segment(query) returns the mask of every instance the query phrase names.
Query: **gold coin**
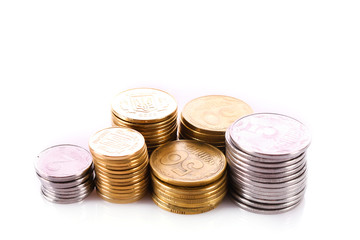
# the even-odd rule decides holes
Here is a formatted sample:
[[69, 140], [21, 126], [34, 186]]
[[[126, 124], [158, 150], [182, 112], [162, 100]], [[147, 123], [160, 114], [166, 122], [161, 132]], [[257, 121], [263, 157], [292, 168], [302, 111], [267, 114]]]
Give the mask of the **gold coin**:
[[99, 188], [102, 193], [107, 194], [123, 194], [125, 195], [130, 194], [128, 195], [132, 194], [136, 195], [145, 191], [147, 191], [147, 185], [143, 185], [141, 188], [127, 189], [116, 189], [102, 185], [98, 183], [97, 185], [96, 183], [96, 187]]
[[190, 208], [178, 207], [167, 203], [158, 198], [154, 193], [152, 196], [152, 198], [155, 204], [159, 206], [161, 208], [170, 212], [181, 214], [198, 214], [206, 212], [211, 210], [215, 208], [220, 202], [219, 202], [216, 204], [208, 207], [196, 208]]
[[144, 178], [144, 179], [136, 183], [125, 184], [121, 184], [113, 183], [107, 181], [103, 181], [103, 179], [97, 178], [96, 180], [96, 184], [100, 186], [100, 185], [106, 187], [116, 190], [125, 190], [141, 188], [146, 185], [146, 187], [149, 183], [149, 179], [148, 178]]
[[112, 127], [101, 130], [96, 133], [90, 138], [89, 143], [89, 147], [92, 154], [101, 156], [100, 159], [114, 159], [118, 160], [121, 159], [125, 159], [133, 155], [136, 155], [143, 150], [145, 143], [144, 137], [138, 132], [130, 128]]
[[136, 123], [152, 123], [159, 122], [163, 121], [167, 119], [177, 111], [177, 105], [176, 101], [172, 96], [165, 92], [157, 89], [145, 88], [136, 88], [127, 90], [116, 95], [112, 102], [112, 110], [115, 115], [119, 118], [129, 122]]
[[211, 134], [199, 132], [195, 130], [193, 130], [188, 127], [180, 120], [179, 130], [181, 133], [185, 133], [186, 135], [193, 136], [200, 139], [213, 141], [214, 142], [220, 142], [224, 143], [225, 141], [225, 134]]
[[184, 129], [180, 130], [180, 134], [186, 139], [194, 140], [211, 144], [212, 145], [225, 145], [225, 137], [223, 141], [221, 140], [216, 141], [216, 139], [207, 138], [207, 139], [200, 136], [201, 137], [194, 135], [196, 134], [190, 133], [188, 133], [184, 131], [182, 130]]
[[113, 203], [118, 203], [122, 204], [135, 202], [139, 200], [145, 196], [146, 194], [146, 192], [143, 193], [143, 195], [133, 196], [135, 197], [122, 199], [120, 198], [114, 198], [103, 194], [99, 191], [96, 191], [98, 195], [98, 196], [107, 201]]
[[147, 166], [149, 162], [147, 160], [140, 164], [140, 165], [129, 169], [123, 170], [120, 168], [114, 169], [116, 168], [109, 168], [97, 163], [95, 165], [95, 169], [99, 169], [99, 170], [107, 173], [117, 175], [121, 175], [118, 177], [122, 177], [124, 178], [139, 174], [140, 173], [145, 169], [147, 169]]
[[202, 132], [206, 132], [223, 134], [230, 125], [236, 120], [243, 116], [253, 113], [253, 111], [249, 105], [239, 99], [227, 96], [217, 95], [211, 95], [207, 96], [203, 96], [192, 100], [185, 105], [182, 111], [181, 115], [183, 119], [187, 126], [192, 126], [195, 131]]
[[221, 177], [226, 168], [226, 160], [224, 154], [219, 150], [211, 145], [190, 140], [179, 140], [177, 141], [169, 142], [158, 148], [151, 154], [150, 161], [152, 172], [156, 177], [165, 182], [179, 186], [200, 186], [208, 184], [215, 181]]
[[136, 183], [148, 177], [148, 173], [147, 168], [144, 172], [138, 175], [134, 176], [133, 177], [124, 179], [125, 178], [115, 178], [115, 176], [114, 175], [110, 175], [98, 170], [96, 170], [96, 176], [97, 178], [107, 182], [111, 184], [122, 184], [127, 185], [131, 184]]
[[221, 201], [225, 196], [227, 192], [226, 189], [222, 189], [224, 190], [215, 195], [207, 198], [199, 199], [192, 199], [188, 200], [188, 199], [175, 198], [169, 195], [167, 195], [159, 191], [155, 191], [154, 193], [156, 194], [158, 198], [169, 204], [179, 207], [194, 208], [198, 208], [207, 207], [215, 205]]
[[219, 189], [219, 188], [226, 187], [227, 183], [227, 177], [225, 172], [222, 177], [218, 180], [212, 183], [203, 186], [197, 187], [181, 187], [165, 183], [155, 177], [155, 176], [151, 175], [152, 184], [154, 185], [154, 188], [158, 188], [166, 192], [168, 192], [175, 195], [176, 194], [181, 196], [185, 196], [189, 198], [198, 196], [202, 196], [210, 193]]

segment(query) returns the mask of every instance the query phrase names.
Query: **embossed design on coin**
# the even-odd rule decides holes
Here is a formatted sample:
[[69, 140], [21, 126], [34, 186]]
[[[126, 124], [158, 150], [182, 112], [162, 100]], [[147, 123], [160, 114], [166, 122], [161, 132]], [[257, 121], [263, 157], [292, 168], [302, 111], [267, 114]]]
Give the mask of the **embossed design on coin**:
[[208, 96], [205, 96], [194, 99], [186, 104], [182, 112], [182, 116], [188, 123], [196, 128], [203, 129], [207, 131], [214, 131], [225, 132], [228, 127], [237, 119], [245, 115], [250, 114], [253, 112], [250, 106], [244, 102], [238, 99], [232, 97], [219, 95], [212, 95]]
[[190, 186], [194, 186], [203, 185], [207, 183], [212, 182], [219, 178], [224, 171], [225, 170], [226, 162], [225, 158], [221, 151], [214, 147], [207, 144], [189, 140], [180, 140], [168, 143], [160, 147], [153, 152], [150, 158], [150, 164], [155, 175], [160, 179], [164, 181], [175, 185]]
[[308, 129], [300, 122], [292, 118], [278, 114], [272, 114], [263, 113], [259, 114], [254, 114], [241, 118], [232, 125], [230, 131], [230, 136], [234, 143], [242, 150], [250, 154], [259, 156], [268, 155], [290, 155], [288, 154], [296, 155], [304, 151], [310, 145], [310, 135]]
[[113, 99], [112, 106], [113, 111], [116, 116], [122, 119], [132, 122], [136, 122], [140, 123], [145, 122], [158, 122], [165, 118], [177, 110], [177, 104], [174, 98], [168, 94], [162, 91], [156, 89], [146, 88], [138, 88], [136, 89], [131, 89], [120, 93]]
[[140, 133], [132, 129], [128, 128], [120, 128], [115, 127], [111, 128], [104, 129], [98, 132], [91, 137], [89, 141], [89, 147], [97, 153], [106, 156], [115, 156], [113, 157], [122, 156], [126, 156], [135, 152], [139, 151], [145, 145], [144, 139]]

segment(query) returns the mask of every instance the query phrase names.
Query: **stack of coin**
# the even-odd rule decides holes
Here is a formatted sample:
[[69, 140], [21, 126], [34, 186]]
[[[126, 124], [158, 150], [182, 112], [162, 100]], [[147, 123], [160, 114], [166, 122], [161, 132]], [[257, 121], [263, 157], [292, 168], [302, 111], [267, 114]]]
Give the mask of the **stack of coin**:
[[96, 177], [96, 187], [98, 195], [105, 200], [115, 203], [128, 203], [136, 201], [143, 197], [146, 193], [149, 180], [148, 171], [148, 154], [144, 138], [140, 133], [135, 130], [128, 128], [113, 127], [104, 129], [94, 134], [89, 141], [89, 147], [94, 161]]
[[144, 136], [149, 152], [151, 152], [157, 147], [169, 141], [176, 140], [177, 136], [177, 104], [174, 98], [167, 93], [160, 90], [148, 88], [139, 88], [135, 89], [132, 89], [122, 92], [115, 96], [112, 103], [112, 121], [114, 126], [119, 126], [132, 128], [140, 132]]
[[195, 214], [205, 212], [215, 208], [219, 204], [226, 194], [227, 190], [226, 161], [224, 154], [219, 149], [207, 144], [191, 140], [178, 140], [166, 144], [156, 149], [152, 154], [150, 158], [150, 164], [152, 172], [153, 201], [160, 207], [168, 211], [181, 214]]
[[179, 137], [183, 139], [191, 139], [207, 143], [217, 147], [224, 152], [225, 148], [225, 133], [227, 128], [236, 120], [253, 112], [249, 105], [239, 99], [227, 96], [217, 95], [208, 95], [210, 96], [205, 96], [194, 99], [186, 104], [181, 114], [181, 117], [179, 131]]
[[306, 150], [310, 143], [310, 137], [309, 132], [303, 124], [292, 118], [283, 115], [267, 113], [259, 113], [250, 115], [242, 118], [233, 123], [226, 133], [226, 155], [229, 167], [229, 174], [231, 185], [230, 192], [235, 203], [244, 209], [258, 213], [266, 213], [271, 214], [284, 212], [294, 208], [300, 203], [304, 196], [306, 184]]
[[46, 200], [56, 203], [72, 203], [81, 201], [87, 197], [92, 191], [94, 187], [93, 181], [94, 179], [92, 159], [90, 153], [86, 150], [78, 146], [72, 145], [58, 145], [48, 148], [40, 153], [35, 162], [35, 169], [42, 185], [41, 188], [41, 193]]

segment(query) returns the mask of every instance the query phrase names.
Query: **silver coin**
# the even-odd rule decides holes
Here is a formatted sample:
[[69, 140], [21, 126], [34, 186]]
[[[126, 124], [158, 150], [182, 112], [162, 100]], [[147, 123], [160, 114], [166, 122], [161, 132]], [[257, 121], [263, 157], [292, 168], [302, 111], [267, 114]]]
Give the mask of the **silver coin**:
[[48, 196], [50, 196], [53, 198], [75, 198], [83, 195], [93, 190], [94, 186], [94, 182], [86, 187], [78, 190], [79, 191], [73, 192], [54, 192], [50, 190], [49, 190], [44, 187], [41, 188], [42, 192]]
[[245, 152], [253, 156], [257, 156], [275, 161], [292, 159], [304, 152], [308, 147], [311, 141], [309, 131], [302, 123], [295, 119], [284, 115], [271, 113], [256, 113], [241, 118], [234, 122], [228, 129], [230, 138], [234, 145], [243, 152]]
[[72, 193], [76, 193], [83, 190], [84, 189], [86, 189], [92, 186], [93, 187], [92, 185], [94, 185], [94, 180], [93, 178], [89, 178], [87, 181], [76, 186], [68, 188], [55, 188], [43, 185], [41, 186], [51, 192], [60, 194], [64, 193], [64, 194], [68, 193], [68, 194]]
[[301, 202], [301, 201], [298, 202], [291, 206], [281, 209], [273, 210], [269, 210], [259, 209], [247, 206], [247, 205], [240, 202], [235, 199], [231, 196], [230, 198], [232, 201], [234, 203], [241, 208], [247, 211], [259, 214], [279, 214], [287, 212], [297, 207]]
[[305, 157], [296, 162], [296, 163], [282, 167], [272, 167], [269, 165], [265, 167], [254, 166], [248, 163], [245, 162], [247, 161], [243, 161], [240, 159], [235, 157], [231, 152], [227, 151], [226, 154], [227, 160], [232, 163], [236, 166], [240, 166], [251, 171], [259, 173], [270, 174], [274, 174], [286, 172], [290, 171], [297, 168], [305, 162], [306, 162], [306, 158]]
[[38, 175], [47, 180], [57, 182], [65, 182], [80, 178], [88, 172], [92, 165], [92, 158], [90, 153], [85, 149], [79, 146], [67, 144], [58, 145], [48, 148], [41, 152], [35, 161], [35, 169]]
[[275, 188], [259, 187], [241, 180], [242, 179], [240, 179], [233, 176], [232, 175], [230, 171], [229, 178], [230, 182], [232, 183], [232, 187], [242, 189], [240, 188], [245, 188], [253, 192], [258, 193], [272, 195], [270, 194], [277, 195], [275, 194], [281, 195], [281, 194], [290, 192], [300, 188], [304, 185], [306, 184], [306, 177], [300, 180], [300, 181], [288, 186]]
[[282, 188], [286, 187], [291, 186], [301, 181], [306, 178], [306, 167], [303, 173], [302, 171], [302, 174], [296, 178], [285, 182], [274, 183], [272, 182], [260, 182], [254, 181], [239, 173], [234, 171], [233, 169], [229, 169], [230, 175], [231, 175], [242, 182], [244, 182], [250, 185], [255, 187], [266, 188]]
[[289, 175], [285, 175], [285, 173], [283, 176], [276, 178], [269, 178], [254, 176], [248, 172], [246, 172], [242, 170], [240, 170], [234, 167], [231, 170], [233, 174], [239, 175], [247, 179], [260, 183], [272, 184], [279, 183], [277, 184], [284, 183], [285, 183], [298, 178], [300, 176], [306, 171], [306, 163], [302, 168], [297, 170], [298, 171]]
[[47, 187], [50, 188], [54, 188], [58, 189], [75, 187], [87, 181], [91, 178], [94, 178], [94, 174], [92, 171], [90, 175], [90, 173], [86, 175], [81, 178], [72, 181], [64, 182], [53, 182], [45, 179], [38, 175], [38, 177], [42, 185]]
[[295, 200], [289, 201], [285, 203], [277, 204], [265, 204], [253, 201], [251, 201], [241, 196], [234, 192], [230, 192], [232, 197], [238, 201], [239, 202], [244, 204], [248, 206], [256, 209], [271, 210], [276, 210], [283, 209], [291, 206], [301, 201], [302, 197]]
[[69, 204], [83, 201], [84, 199], [90, 195], [92, 191], [87, 192], [87, 193], [77, 197], [73, 198], [55, 198], [51, 196], [48, 195], [42, 191], [41, 190], [42, 195], [47, 201], [55, 203], [65, 204]]
[[243, 190], [239, 192], [235, 192], [235, 194], [236, 194], [251, 201], [267, 204], [282, 204], [297, 200], [300, 198], [302, 198], [305, 193], [305, 188], [303, 188], [300, 192], [295, 195], [289, 196], [282, 196], [281, 198], [277, 199], [271, 199], [271, 200], [264, 198], [256, 196], [258, 197], [256, 197], [250, 194]]

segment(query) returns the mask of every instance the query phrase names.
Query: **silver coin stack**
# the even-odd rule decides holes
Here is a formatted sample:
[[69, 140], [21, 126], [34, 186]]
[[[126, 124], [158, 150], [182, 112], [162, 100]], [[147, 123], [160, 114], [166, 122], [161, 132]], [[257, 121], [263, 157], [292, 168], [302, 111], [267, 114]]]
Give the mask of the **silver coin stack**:
[[46, 149], [40, 153], [35, 162], [35, 169], [38, 177], [41, 183], [41, 193], [46, 200], [56, 203], [72, 203], [81, 201], [87, 197], [92, 191], [94, 187], [94, 176], [92, 158], [88, 151], [78, 146], [72, 145], [57, 145]]
[[290, 117], [284, 115], [269, 113], [259, 113], [246, 116], [234, 122], [229, 128], [226, 133], [226, 155], [229, 167], [230, 191], [232, 199], [237, 205], [246, 210], [253, 212], [267, 214], [274, 214], [288, 211], [296, 207], [302, 200], [305, 192], [307, 168], [306, 159], [306, 151], [310, 143], [310, 134], [306, 127], [298, 121]]

